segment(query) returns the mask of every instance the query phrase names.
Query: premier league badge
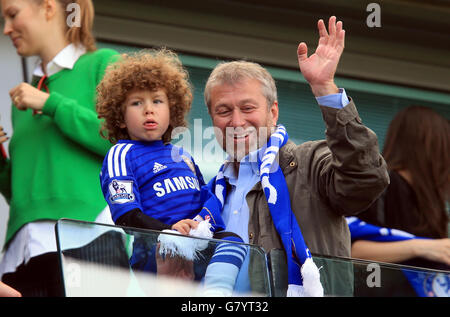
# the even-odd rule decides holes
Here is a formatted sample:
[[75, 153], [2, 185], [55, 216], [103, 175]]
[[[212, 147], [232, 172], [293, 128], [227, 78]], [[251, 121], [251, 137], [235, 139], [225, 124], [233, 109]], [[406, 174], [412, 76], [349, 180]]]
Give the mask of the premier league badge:
[[133, 193], [133, 182], [131, 181], [127, 181], [113, 180], [109, 185], [110, 199], [111, 203], [116, 204], [121, 204], [125, 203], [132, 202], [136, 199]]

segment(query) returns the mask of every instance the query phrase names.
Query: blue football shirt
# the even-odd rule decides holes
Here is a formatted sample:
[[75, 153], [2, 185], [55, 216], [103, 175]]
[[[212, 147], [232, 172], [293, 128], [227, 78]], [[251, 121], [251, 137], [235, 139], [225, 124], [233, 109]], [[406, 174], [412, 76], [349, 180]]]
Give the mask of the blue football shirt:
[[120, 216], [134, 209], [138, 208], [147, 215], [165, 223], [171, 225], [183, 219], [192, 219], [198, 214], [202, 207], [206, 194], [202, 187], [206, 188], [203, 178], [198, 167], [191, 156], [181, 148], [158, 141], [147, 142], [141, 141], [121, 140], [110, 149], [104, 160], [100, 178], [103, 194], [110, 208], [113, 220], [117, 221]]

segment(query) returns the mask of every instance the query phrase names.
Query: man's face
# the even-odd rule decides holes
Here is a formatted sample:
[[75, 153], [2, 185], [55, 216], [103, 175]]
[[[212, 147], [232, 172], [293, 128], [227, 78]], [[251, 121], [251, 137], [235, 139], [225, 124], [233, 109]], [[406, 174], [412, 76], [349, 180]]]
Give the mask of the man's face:
[[262, 94], [261, 83], [255, 79], [243, 79], [233, 85], [226, 84], [214, 86], [211, 90], [210, 99], [210, 112], [214, 126], [220, 130], [216, 132], [216, 137], [219, 143], [226, 152], [238, 161], [251, 152], [265, 145], [271, 133], [271, 128], [276, 125], [278, 118], [278, 105], [275, 101], [269, 108], [266, 97]]

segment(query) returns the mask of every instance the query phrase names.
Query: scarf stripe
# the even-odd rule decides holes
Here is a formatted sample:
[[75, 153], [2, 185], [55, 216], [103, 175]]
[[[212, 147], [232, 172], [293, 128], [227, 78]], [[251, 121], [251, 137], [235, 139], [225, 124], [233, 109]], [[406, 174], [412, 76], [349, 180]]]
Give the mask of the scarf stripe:
[[418, 237], [405, 231], [376, 226], [365, 222], [356, 217], [346, 217], [347, 224], [348, 224], [351, 235], [352, 241], [361, 240], [366, 240], [382, 242], [388, 242], [401, 241], [413, 239], [425, 239], [427, 238]]

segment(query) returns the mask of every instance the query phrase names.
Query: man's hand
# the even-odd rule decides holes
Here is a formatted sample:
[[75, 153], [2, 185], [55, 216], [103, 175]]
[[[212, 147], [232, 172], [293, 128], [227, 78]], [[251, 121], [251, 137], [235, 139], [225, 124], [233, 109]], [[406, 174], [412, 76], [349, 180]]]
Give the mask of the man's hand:
[[10, 90], [9, 94], [14, 105], [20, 110], [26, 110], [30, 108], [37, 111], [41, 111], [45, 104], [49, 96], [49, 94], [39, 90], [36, 88], [26, 83], [22, 83]]
[[299, 44], [297, 52], [299, 65], [301, 71], [304, 77], [310, 84], [313, 94], [318, 97], [340, 92], [334, 82], [334, 77], [340, 57], [344, 48], [345, 36], [345, 32], [342, 27], [342, 21], [336, 22], [336, 17], [332, 16], [329, 20], [328, 33], [323, 20], [318, 20], [318, 28], [320, 37], [318, 46], [315, 53], [309, 57], [307, 56], [308, 50], [306, 43], [302, 42]]

